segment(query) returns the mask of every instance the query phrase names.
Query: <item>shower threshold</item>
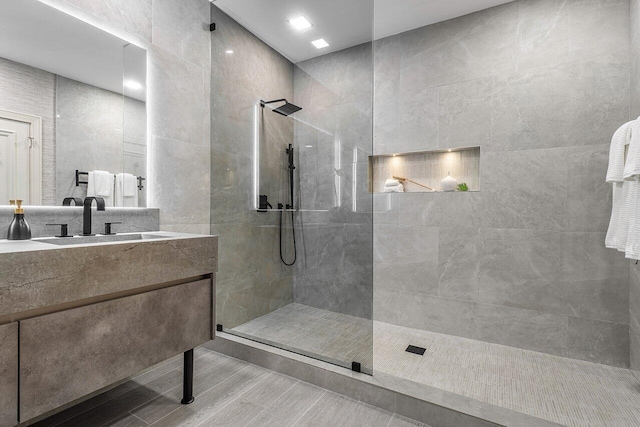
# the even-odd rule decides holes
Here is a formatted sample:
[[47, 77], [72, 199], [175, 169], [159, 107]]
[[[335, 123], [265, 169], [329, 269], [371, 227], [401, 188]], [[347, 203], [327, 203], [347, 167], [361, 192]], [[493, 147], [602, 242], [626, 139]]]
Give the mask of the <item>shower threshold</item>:
[[[409, 394], [418, 398], [424, 393], [428, 396], [434, 390], [441, 390], [452, 399], [455, 395], [562, 425], [579, 426], [640, 425], [640, 381], [631, 370], [495, 344], [374, 321], [371, 336], [371, 321], [294, 303], [233, 329], [231, 333], [322, 360], [340, 365], [353, 357], [369, 358], [373, 347], [373, 377], [395, 385], [404, 383]], [[424, 355], [413, 354], [406, 351], [409, 344], [426, 348]], [[333, 331], [318, 335], [319, 331]]]

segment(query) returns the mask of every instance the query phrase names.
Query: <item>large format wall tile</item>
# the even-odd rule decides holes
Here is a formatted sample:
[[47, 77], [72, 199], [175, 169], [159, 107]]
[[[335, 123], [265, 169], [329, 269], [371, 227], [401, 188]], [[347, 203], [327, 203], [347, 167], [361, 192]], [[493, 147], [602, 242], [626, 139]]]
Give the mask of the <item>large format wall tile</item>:
[[640, 116], [640, 2], [637, 0], [631, 0], [631, 85], [631, 118], [634, 119]]
[[483, 247], [483, 242], [480, 235], [480, 230], [476, 228], [457, 227], [455, 228], [441, 228], [439, 233], [438, 250], [436, 256], [438, 264], [438, 294], [442, 296], [465, 300], [477, 301], [479, 293], [479, 280]]
[[[611, 185], [604, 183], [611, 135], [627, 119], [634, 95], [629, 95], [629, 76], [638, 59], [629, 57], [629, 0], [522, 0], [375, 41], [374, 48], [375, 89], [374, 110], [375, 150], [376, 154], [480, 145], [481, 191], [477, 193], [375, 194], [374, 199], [375, 225], [375, 319], [588, 360], [626, 365], [624, 328], [634, 321], [628, 312], [628, 263], [621, 254], [603, 247], [611, 206]], [[414, 239], [425, 226], [438, 231], [438, 251], [414, 246]], [[424, 260], [418, 264], [394, 262], [390, 247], [415, 248], [411, 258]], [[632, 26], [631, 40], [640, 57], [640, 33]], [[438, 262], [437, 288], [432, 283], [429, 267]], [[632, 19], [640, 20], [637, 0], [631, 0]], [[425, 93], [437, 100], [437, 122]], [[400, 114], [401, 108], [418, 104], [415, 114]], [[393, 229], [401, 229], [390, 246], [387, 237]], [[589, 339], [601, 342], [590, 347]], [[597, 335], [610, 334], [603, 340]]]
[[390, 290], [438, 295], [438, 229], [429, 227], [377, 224], [374, 228], [374, 261], [376, 281], [381, 285], [376, 290]]
[[525, 150], [529, 149], [588, 145], [608, 143], [614, 131], [629, 118], [629, 71], [628, 52], [620, 54], [599, 56], [591, 59], [529, 69], [516, 73], [496, 77], [491, 106], [492, 112], [492, 139], [487, 148], [491, 150]]
[[567, 356], [580, 359], [622, 367], [629, 367], [629, 325], [609, 322], [604, 322], [573, 317], [569, 317], [568, 330], [568, 335]]
[[491, 142], [492, 124], [491, 109], [487, 108], [491, 103], [494, 92], [494, 79], [490, 77], [445, 85], [439, 88], [439, 148], [443, 149], [474, 146], [484, 146]]
[[569, 159], [569, 150], [564, 148], [516, 151], [508, 152], [488, 152], [481, 156], [481, 189], [482, 193], [480, 215], [485, 226], [495, 228], [530, 228], [554, 230], [564, 230], [567, 225], [567, 174], [566, 165]]
[[210, 2], [206, 0], [183, 0], [178, 2], [169, 0], [153, 0], [153, 43], [181, 58], [207, 69], [211, 67], [210, 57], [211, 53], [209, 42], [211, 35], [208, 29], [210, 22]]
[[205, 92], [205, 78], [210, 78], [206, 70], [156, 47], [151, 54], [149, 71], [151, 82], [148, 104], [151, 111], [149, 118], [151, 122], [152, 134], [157, 137], [172, 139], [200, 146], [209, 145], [209, 141], [205, 139], [205, 128], [209, 122], [209, 94]]
[[518, 31], [515, 58], [519, 70], [546, 65], [554, 65], [616, 52], [626, 52], [628, 48], [629, 27], [628, 12], [629, 0], [593, 1], [584, 1], [529, 0], [518, 2]]
[[[631, 120], [640, 116], [640, 1], [636, 0], [630, 0], [631, 42]], [[633, 262], [630, 267], [630, 342], [630, 364], [632, 369], [640, 371], [640, 279], [638, 275], [639, 269]]]
[[210, 199], [209, 195], [210, 181], [210, 146], [199, 146], [181, 141], [157, 137], [153, 137], [153, 143], [155, 152], [151, 166], [155, 174], [154, 192], [158, 204], [163, 207], [160, 211], [160, 218], [161, 224], [203, 224], [208, 222], [210, 213]]

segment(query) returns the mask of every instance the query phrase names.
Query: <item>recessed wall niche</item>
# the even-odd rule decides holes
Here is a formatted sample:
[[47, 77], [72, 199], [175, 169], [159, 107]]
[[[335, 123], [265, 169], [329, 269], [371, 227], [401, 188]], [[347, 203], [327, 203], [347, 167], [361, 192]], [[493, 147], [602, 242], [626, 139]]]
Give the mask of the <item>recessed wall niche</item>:
[[[389, 179], [396, 179], [403, 184], [403, 192], [440, 192], [444, 190], [442, 180], [448, 176], [454, 178], [458, 184], [466, 184], [467, 191], [471, 192], [480, 191], [480, 147], [468, 147], [447, 150], [427, 151], [369, 156], [369, 191], [377, 193], [390, 192], [389, 190], [385, 191], [385, 183]], [[463, 192], [454, 185], [456, 192]]]

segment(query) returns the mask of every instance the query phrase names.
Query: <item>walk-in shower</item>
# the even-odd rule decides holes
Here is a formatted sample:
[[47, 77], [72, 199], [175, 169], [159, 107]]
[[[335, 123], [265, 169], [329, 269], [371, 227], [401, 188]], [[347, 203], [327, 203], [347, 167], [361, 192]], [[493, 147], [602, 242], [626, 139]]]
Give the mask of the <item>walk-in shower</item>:
[[[566, 425], [640, 425], [640, 384], [633, 369], [640, 369], [640, 269], [603, 244], [611, 210], [612, 188], [605, 180], [611, 137], [619, 126], [639, 116], [640, 10], [637, 0], [584, 1], [500, 0], [447, 2], [391, 0], [331, 0], [305, 3], [305, 17], [312, 25], [302, 32], [288, 25], [292, 11], [276, 0], [216, 0], [213, 17], [221, 32], [212, 37], [214, 69], [211, 87], [226, 95], [212, 103], [214, 167], [212, 209], [212, 231], [222, 237], [217, 320], [226, 332], [367, 373], [391, 375], [414, 390], [437, 389]], [[267, 195], [276, 208], [260, 214], [259, 195]], [[253, 262], [241, 270], [233, 254]], [[330, 45], [318, 50], [310, 42], [322, 38]], [[234, 89], [226, 88], [226, 76], [234, 76]], [[224, 54], [232, 44], [234, 55]]]

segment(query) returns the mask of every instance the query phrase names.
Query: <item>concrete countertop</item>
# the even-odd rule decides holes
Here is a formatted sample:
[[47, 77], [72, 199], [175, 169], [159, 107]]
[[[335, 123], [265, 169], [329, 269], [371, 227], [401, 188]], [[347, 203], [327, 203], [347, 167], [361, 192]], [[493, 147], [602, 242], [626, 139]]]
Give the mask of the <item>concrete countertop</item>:
[[[145, 232], [119, 233], [110, 236], [98, 235], [89, 237], [79, 236], [75, 236], [67, 238], [45, 237], [19, 241], [3, 239], [0, 240], [0, 255], [10, 253], [14, 253], [34, 251], [42, 251], [66, 249], [84, 247], [105, 246], [132, 243], [144, 243], [171, 240], [218, 237], [216, 236], [161, 231]], [[69, 243], [65, 242], [64, 246], [45, 242], [54, 239], [68, 239]], [[135, 236], [137, 235], [150, 236], [151, 238], [132, 240], [127, 240], [125, 236]], [[88, 243], [83, 240], [88, 239], [94, 240], [105, 236], [105, 241], [97, 242], [93, 241]], [[114, 241], [109, 239], [115, 236], [122, 237], [125, 239]]]

